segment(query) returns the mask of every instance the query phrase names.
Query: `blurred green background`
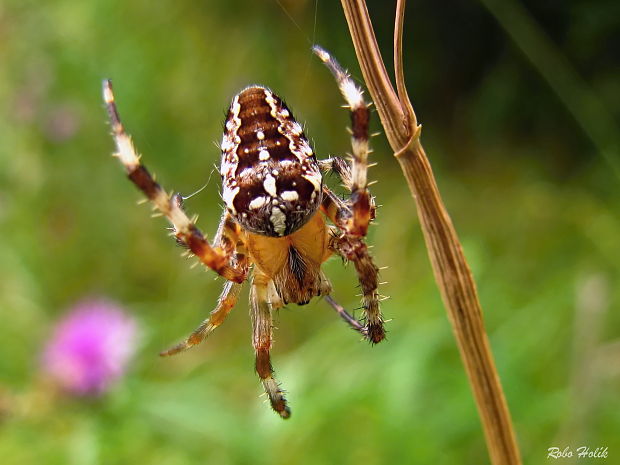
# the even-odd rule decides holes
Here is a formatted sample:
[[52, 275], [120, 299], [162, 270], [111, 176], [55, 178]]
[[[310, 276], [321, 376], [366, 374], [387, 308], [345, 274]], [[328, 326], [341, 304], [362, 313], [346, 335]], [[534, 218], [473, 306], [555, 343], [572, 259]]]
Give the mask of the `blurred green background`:
[[[3, 464], [187, 464], [426, 464], [489, 463], [473, 399], [430, 268], [412, 199], [383, 136], [374, 138], [373, 192], [382, 206], [369, 237], [378, 266], [390, 266], [382, 274], [389, 339], [375, 348], [359, 340], [321, 300], [279, 311], [273, 361], [294, 413], [286, 423], [269, 410], [254, 372], [246, 291], [224, 325], [199, 348], [170, 359], [159, 359], [157, 352], [186, 336], [212, 309], [222, 281], [181, 259], [161, 219], [151, 219], [148, 207], [135, 205], [140, 197], [110, 154], [113, 148], [100, 95], [101, 78], [112, 77], [121, 114], [147, 164], [166, 188], [190, 194], [210, 179], [207, 189], [187, 202], [187, 209], [200, 215], [199, 226], [213, 236], [220, 215], [218, 149], [224, 113], [232, 96], [249, 83], [264, 83], [286, 99], [322, 157], [348, 151], [348, 117], [331, 76], [310, 52], [310, 43], [320, 43], [361, 79], [340, 7], [336, 2], [251, 0], [206, 1], [4, 0], [0, 5], [0, 312], [0, 391], [5, 412], [0, 424], [0, 456]], [[620, 112], [620, 5], [614, 1], [526, 2], [432, 2], [410, 1], [405, 41], [408, 88], [424, 130], [423, 141], [478, 284], [489, 336], [526, 463], [543, 463], [549, 447], [608, 446], [612, 464], [620, 453], [620, 316], [619, 312], [620, 247], [618, 119]], [[137, 318], [142, 328], [139, 351], [126, 377], [107, 395], [97, 400], [61, 398], [40, 401], [39, 356], [56, 320], [78, 299], [92, 295], [112, 297]], [[348, 309], [359, 306], [354, 271], [334, 259], [325, 266], [338, 298]], [[392, 2], [369, 2], [386, 60], [391, 61]]]

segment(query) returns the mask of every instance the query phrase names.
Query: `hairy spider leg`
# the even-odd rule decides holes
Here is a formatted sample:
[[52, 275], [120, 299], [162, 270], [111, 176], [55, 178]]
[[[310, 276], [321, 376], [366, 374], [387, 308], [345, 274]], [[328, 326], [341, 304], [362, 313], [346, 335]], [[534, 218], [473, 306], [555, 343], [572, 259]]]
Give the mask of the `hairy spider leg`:
[[[343, 186], [350, 192], [352, 188], [351, 168], [347, 162], [341, 157], [330, 157], [330, 158], [318, 161], [321, 170], [327, 173], [335, 173], [341, 181]], [[341, 209], [345, 210], [349, 213], [347, 217], [351, 217], [353, 214], [351, 210], [352, 206], [347, 204], [344, 200], [337, 198], [336, 201]], [[376, 207], [374, 198], [369, 191], [370, 199], [370, 221], [374, 220], [376, 216]], [[340, 225], [341, 229], [346, 230], [349, 222], [342, 219]], [[324, 187], [323, 191], [323, 195], [331, 195]]]
[[[344, 231], [334, 231], [329, 240], [329, 247], [332, 252], [353, 263], [357, 273], [362, 293], [362, 301], [365, 320], [364, 331], [360, 331], [365, 337], [373, 343], [377, 343], [385, 339], [384, 321], [380, 311], [378, 287], [378, 269], [374, 263], [363, 238], [351, 235]], [[324, 193], [321, 210], [332, 222], [338, 226], [342, 223], [342, 218], [346, 218], [350, 213], [348, 205], [328, 188], [323, 186]], [[328, 301], [348, 323], [353, 317], [349, 314], [343, 315], [332, 303]]]
[[188, 336], [186, 340], [160, 353], [161, 356], [171, 356], [189, 349], [194, 346], [200, 344], [212, 331], [223, 323], [227, 315], [234, 307], [237, 301], [239, 293], [243, 285], [228, 281], [224, 285], [223, 290], [218, 300], [216, 308], [211, 312], [209, 317], [202, 322], [199, 327]]
[[364, 326], [365, 336], [373, 343], [381, 342], [385, 337], [384, 321], [381, 313], [379, 304], [380, 300], [378, 292], [378, 269], [374, 263], [362, 238], [349, 235], [345, 233], [344, 234], [333, 236], [330, 241], [330, 249], [346, 260], [352, 262], [356, 270], [361, 288], [362, 292], [362, 299], [364, 315], [366, 320]]
[[269, 398], [272, 408], [284, 419], [289, 418], [291, 413], [283, 392], [275, 378], [270, 359], [270, 351], [272, 344], [272, 332], [273, 328], [272, 317], [272, 305], [269, 301], [270, 278], [255, 269], [250, 292], [251, 312], [253, 332], [253, 343], [256, 358], [255, 363], [256, 371]]
[[[340, 90], [350, 109], [352, 126], [352, 162], [350, 168], [341, 158], [334, 158], [321, 162], [321, 168], [333, 170], [340, 176], [345, 186], [352, 194], [349, 200], [342, 200], [327, 187], [323, 185], [322, 211], [332, 222], [342, 230], [342, 234], [333, 234], [330, 243], [330, 248], [341, 257], [354, 263], [362, 291], [362, 300], [365, 317], [364, 334], [371, 342], [378, 343], [385, 338], [384, 322], [380, 310], [378, 289], [378, 270], [363, 239], [367, 233], [369, 223], [374, 218], [375, 206], [367, 187], [368, 156], [369, 152], [368, 139], [369, 109], [363, 98], [362, 91], [352, 80], [348, 74], [328, 52], [316, 45], [313, 50], [333, 74]], [[350, 324], [352, 318], [348, 313], [344, 314], [332, 304], [338, 313]]]
[[348, 233], [355, 236], [362, 237], [366, 235], [371, 216], [372, 207], [370, 195], [367, 188], [367, 178], [369, 146], [369, 122], [370, 114], [368, 106], [363, 97], [363, 92], [353, 81], [348, 74], [330, 54], [319, 46], [314, 46], [313, 51], [323, 62], [335, 77], [340, 91], [349, 107], [351, 116], [351, 129], [352, 159], [350, 175], [343, 177], [344, 183], [351, 192], [350, 202], [352, 206], [352, 216], [347, 221], [347, 229]]
[[354, 263], [362, 290], [362, 299], [366, 322], [365, 327], [367, 339], [376, 344], [385, 338], [382, 315], [379, 308], [378, 279], [378, 269], [373, 262], [363, 238], [367, 232], [369, 223], [374, 216], [374, 206], [367, 187], [368, 155], [370, 151], [368, 144], [368, 129], [370, 113], [361, 89], [355, 84], [348, 74], [330, 54], [316, 45], [313, 50], [335, 77], [340, 91], [346, 101], [351, 113], [352, 159], [350, 170], [341, 159], [332, 159], [322, 165], [331, 167], [341, 178], [352, 194], [348, 201], [342, 200], [324, 185], [323, 194], [322, 210], [344, 233], [331, 236], [330, 248], [345, 259]]
[[137, 186], [152, 203], [169, 221], [173, 227], [176, 238], [188, 248], [206, 266], [210, 268], [228, 280], [241, 283], [246, 279], [247, 273], [243, 270], [230, 265], [230, 255], [218, 247], [213, 248], [195, 224], [188, 218], [176, 196], [170, 196], [153, 178], [145, 166], [141, 164], [130, 137], [124, 130], [115, 102], [111, 81], [103, 80], [103, 94], [112, 129], [112, 133], [117, 149], [115, 154], [127, 171], [129, 179]]
[[[227, 281], [218, 300], [216, 308], [211, 312], [209, 317], [202, 322], [184, 341], [160, 353], [161, 356], [170, 356], [184, 351], [204, 341], [209, 335], [214, 330], [223, 323], [228, 314], [236, 305], [239, 293], [243, 285]], [[239, 237], [239, 225], [236, 224], [229, 214], [225, 212], [222, 216], [219, 226], [214, 239], [215, 244], [222, 247], [228, 254], [235, 254], [234, 262], [246, 273], [249, 266], [249, 262], [245, 247]]]

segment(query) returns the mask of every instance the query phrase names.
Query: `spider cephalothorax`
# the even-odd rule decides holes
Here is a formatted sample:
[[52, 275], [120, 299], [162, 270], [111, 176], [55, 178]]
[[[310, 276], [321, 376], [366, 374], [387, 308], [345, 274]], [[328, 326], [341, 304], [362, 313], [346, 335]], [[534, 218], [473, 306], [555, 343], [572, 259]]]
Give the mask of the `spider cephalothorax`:
[[[352, 120], [352, 147], [351, 166], [341, 157], [318, 161], [300, 126], [282, 100], [266, 87], [250, 86], [234, 97], [227, 115], [221, 147], [222, 197], [226, 206], [212, 246], [184, 211], [178, 195], [170, 196], [155, 181], [139, 160], [130, 138], [124, 130], [115, 103], [110, 81], [104, 81], [104, 96], [111, 122], [117, 150], [115, 154], [126, 168], [129, 178], [168, 219], [172, 225], [176, 239], [202, 262], [227, 280], [217, 305], [209, 317], [183, 342], [162, 353], [171, 356], [199, 343], [222, 322], [235, 305], [240, 288], [252, 269], [250, 301], [257, 372], [269, 397], [273, 409], [283, 418], [291, 416], [283, 392], [274, 378], [270, 358], [272, 339], [272, 312], [288, 303], [304, 304], [316, 296], [323, 296], [348, 324], [374, 344], [385, 338], [377, 288], [378, 271], [363, 240], [370, 222], [374, 217], [374, 203], [367, 189], [368, 123], [369, 112], [360, 90], [332, 57], [321, 48], [315, 46], [314, 51], [333, 73], [351, 110]], [[331, 286], [320, 267], [334, 253], [353, 263], [358, 274], [362, 295], [364, 320], [361, 324], [330, 297]], [[335, 171], [351, 194], [349, 199], [343, 200], [323, 184], [321, 171]]]

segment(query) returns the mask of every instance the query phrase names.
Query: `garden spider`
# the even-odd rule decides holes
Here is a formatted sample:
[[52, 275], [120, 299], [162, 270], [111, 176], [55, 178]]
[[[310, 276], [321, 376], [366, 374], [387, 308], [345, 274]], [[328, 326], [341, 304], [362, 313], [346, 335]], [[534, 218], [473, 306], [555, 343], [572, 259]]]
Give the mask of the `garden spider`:
[[[272, 340], [272, 312], [288, 303], [307, 304], [314, 296], [323, 296], [348, 324], [372, 343], [381, 342], [385, 336], [377, 289], [378, 268], [374, 265], [364, 240], [369, 223], [374, 217], [374, 203], [367, 188], [367, 171], [369, 110], [361, 91], [329, 53], [317, 46], [312, 49], [332, 72], [351, 111], [352, 129], [352, 150], [351, 165], [337, 157], [318, 162], [300, 126], [282, 100], [265, 87], [251, 85], [235, 96], [227, 114], [221, 148], [222, 196], [225, 208], [212, 246], [185, 213], [180, 195], [168, 195], [140, 162], [129, 135], [125, 131], [118, 114], [110, 80], [103, 81], [103, 93], [116, 146], [116, 156], [126, 169], [129, 178], [170, 222], [175, 238], [203, 263], [227, 280], [216, 307], [205, 321], [184, 341], [161, 354], [167, 356], [181, 352], [203, 341], [225, 318], [235, 305], [242, 283], [246, 280], [252, 266], [250, 301], [256, 370], [274, 410], [284, 419], [291, 415], [281, 388], [275, 379], [270, 359]], [[330, 297], [331, 285], [321, 270], [321, 265], [332, 253], [354, 263], [362, 291], [364, 319], [361, 324]], [[339, 175], [351, 196], [344, 201], [323, 184], [321, 171], [331, 170]]]

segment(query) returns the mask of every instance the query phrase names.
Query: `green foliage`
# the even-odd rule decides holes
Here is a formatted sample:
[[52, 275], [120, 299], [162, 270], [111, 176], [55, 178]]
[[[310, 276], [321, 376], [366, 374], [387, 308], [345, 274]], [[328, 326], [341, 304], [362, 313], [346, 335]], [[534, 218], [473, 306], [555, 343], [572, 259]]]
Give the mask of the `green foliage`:
[[[50, 1], [10, 0], [0, 5], [0, 222], [4, 238], [0, 243], [0, 403], [8, 412], [0, 424], [0, 456], [6, 464], [242, 464], [309, 464], [484, 463], [488, 460], [477, 413], [434, 281], [409, 193], [382, 137], [374, 138], [373, 191], [382, 207], [369, 239], [386, 284], [381, 290], [392, 297], [382, 307], [390, 321], [387, 341], [373, 348], [362, 342], [320, 301], [279, 311], [273, 362], [294, 409], [290, 421], [281, 421], [258, 396], [262, 391], [254, 373], [246, 293], [225, 324], [200, 347], [171, 359], [159, 359], [156, 353], [189, 333], [213, 307], [222, 283], [199, 267], [191, 269], [165, 233], [163, 219], [153, 219], [111, 155], [112, 144], [100, 95], [100, 80], [112, 77], [121, 114], [145, 161], [165, 187], [189, 194], [211, 179], [205, 191], [186, 202], [189, 210], [200, 214], [199, 225], [213, 236], [221, 206], [217, 176], [218, 150], [223, 114], [233, 94], [250, 83], [262, 83], [285, 97], [322, 156], [347, 152], [346, 115], [331, 77], [309, 50], [314, 39], [360, 76], [339, 7], [320, 2], [314, 28], [314, 2], [284, 2], [297, 26], [275, 2]], [[617, 178], [554, 92], [479, 4], [463, 12], [465, 23], [423, 3], [412, 6], [406, 40], [410, 93], [424, 127], [424, 142], [478, 284], [489, 335], [526, 463], [543, 463], [548, 447], [607, 446], [617, 454], [620, 419], [618, 356], [620, 255]], [[76, 300], [86, 295], [106, 295], [120, 302], [142, 323], [141, 349], [127, 377], [112, 393], [97, 401], [46, 397], [38, 372], [38, 357], [56, 319]], [[608, 2], [609, 15], [577, 15], [584, 7], [577, 2], [560, 6], [575, 17], [549, 38], [583, 74], [615, 118], [620, 110], [617, 67], [613, 70], [606, 52], [595, 46], [611, 33], [612, 2]], [[326, 267], [338, 298], [348, 309], [358, 306], [353, 270], [333, 259]], [[390, 14], [376, 11], [381, 41], [389, 44]], [[545, 25], [549, 11], [538, 11], [533, 19]], [[455, 54], [475, 43], [477, 53]]]

